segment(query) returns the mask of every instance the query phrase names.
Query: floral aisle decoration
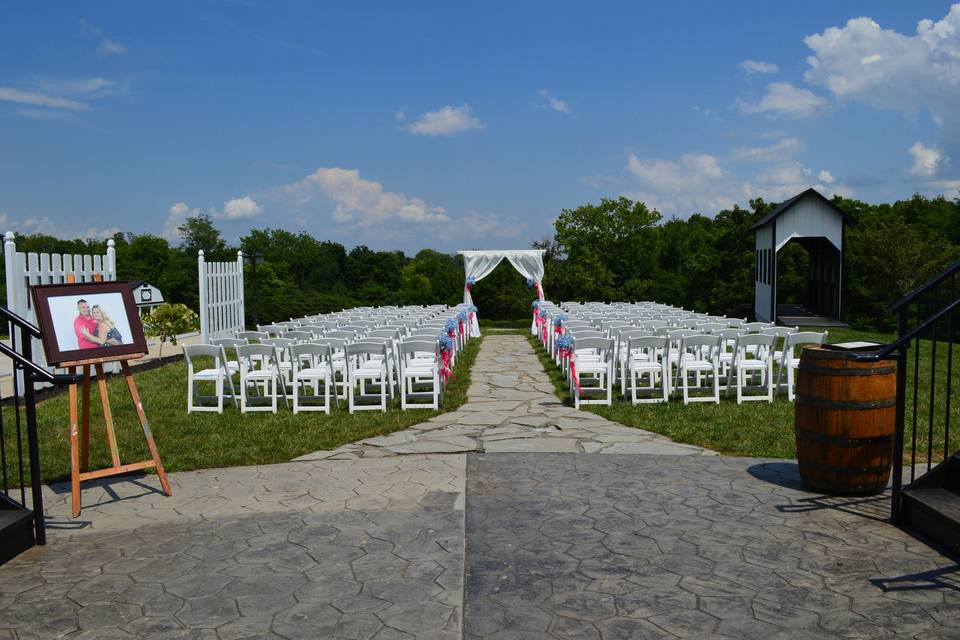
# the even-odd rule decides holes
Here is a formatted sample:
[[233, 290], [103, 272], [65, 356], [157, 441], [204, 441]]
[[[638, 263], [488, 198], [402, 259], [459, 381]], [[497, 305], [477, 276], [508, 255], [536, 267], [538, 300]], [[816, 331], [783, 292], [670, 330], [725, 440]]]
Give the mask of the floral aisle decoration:
[[475, 305], [469, 305], [468, 309], [469, 335], [472, 337], [480, 337], [479, 325], [476, 318], [477, 308]]
[[528, 277], [526, 281], [527, 286], [534, 289], [537, 295], [538, 299], [542, 300], [544, 298], [541, 287], [540, 282]]
[[440, 376], [445, 385], [452, 376], [452, 356], [455, 346], [455, 342], [453, 337], [440, 333], [438, 337], [438, 342], [440, 350], [441, 367], [440, 368]]
[[581, 388], [574, 359], [574, 340], [572, 336], [565, 334], [556, 339], [557, 352], [561, 360], [566, 360], [569, 364], [570, 375], [579, 396]]
[[460, 310], [457, 315], [457, 332], [461, 339], [465, 339], [465, 326], [468, 320], [468, 313], [464, 310]]
[[562, 335], [564, 331], [563, 326], [564, 322], [567, 318], [566, 314], [560, 314], [553, 319], [554, 331], [558, 336]]
[[447, 336], [455, 340], [458, 326], [458, 322], [456, 318], [450, 318], [445, 322], [444, 330]]
[[476, 278], [472, 276], [466, 279], [465, 288], [472, 295], [473, 288], [476, 283]]

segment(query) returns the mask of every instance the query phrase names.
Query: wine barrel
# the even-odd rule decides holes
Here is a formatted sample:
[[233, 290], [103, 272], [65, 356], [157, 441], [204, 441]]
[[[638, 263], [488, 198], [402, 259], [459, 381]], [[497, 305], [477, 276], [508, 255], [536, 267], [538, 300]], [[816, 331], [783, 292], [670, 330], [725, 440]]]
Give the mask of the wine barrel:
[[801, 479], [808, 488], [821, 492], [842, 495], [869, 495], [883, 492], [890, 477], [895, 429], [896, 397], [896, 364], [889, 360], [857, 360], [854, 352], [813, 347], [804, 349], [801, 355], [796, 384], [795, 421], [797, 457]]

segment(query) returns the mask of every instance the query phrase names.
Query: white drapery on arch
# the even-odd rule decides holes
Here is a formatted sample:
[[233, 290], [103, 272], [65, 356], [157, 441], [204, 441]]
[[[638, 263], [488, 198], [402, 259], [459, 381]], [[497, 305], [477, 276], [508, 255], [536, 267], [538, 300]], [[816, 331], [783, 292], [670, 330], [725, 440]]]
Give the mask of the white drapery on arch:
[[[458, 252], [464, 257], [465, 282], [472, 278], [477, 282], [491, 273], [505, 257], [513, 267], [526, 278], [532, 279], [536, 283], [539, 299], [544, 300], [542, 280], [544, 275], [544, 267], [542, 257], [545, 250], [485, 250], [463, 251]], [[464, 290], [464, 303], [473, 305], [472, 295], [465, 285]], [[471, 327], [472, 334], [476, 336], [480, 335], [478, 324], [474, 316], [475, 326]]]

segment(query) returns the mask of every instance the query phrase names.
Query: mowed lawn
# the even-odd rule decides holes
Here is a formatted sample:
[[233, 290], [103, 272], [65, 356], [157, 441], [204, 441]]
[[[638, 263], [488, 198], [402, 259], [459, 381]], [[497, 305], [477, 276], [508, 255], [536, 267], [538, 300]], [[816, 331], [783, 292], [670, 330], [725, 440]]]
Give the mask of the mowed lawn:
[[[794, 427], [794, 403], [788, 401], [783, 394], [777, 395], [774, 402], [747, 402], [737, 406], [735, 398], [725, 398], [722, 388], [720, 405], [709, 403], [695, 403], [684, 405], [681, 399], [673, 398], [667, 403], [633, 405], [619, 397], [619, 392], [615, 389], [613, 406], [581, 405], [582, 409], [596, 413], [616, 422], [662, 434], [676, 441], [705, 447], [723, 454], [754, 457], [794, 458], [796, 454]], [[929, 410], [929, 392], [932, 367], [932, 350], [930, 341], [921, 341], [918, 363], [917, 442], [918, 462], [926, 460]], [[945, 443], [947, 359], [947, 344], [940, 342], [937, 347], [933, 429], [934, 453], [943, 453]], [[828, 342], [866, 341], [887, 343], [895, 339], [892, 335], [862, 330], [830, 328]], [[954, 380], [951, 388], [949, 452], [960, 450], [960, 381]], [[558, 368], [535, 339], [530, 338], [565, 404], [572, 404], [567, 380], [562, 378]], [[911, 350], [905, 427], [908, 447], [913, 434], [913, 408], [914, 352]], [[952, 355], [954, 379], [960, 369], [960, 345], [955, 344]], [[911, 461], [908, 449], [904, 459]], [[819, 330], [813, 327], [800, 330]]]
[[[186, 413], [187, 366], [182, 360], [136, 374], [136, 380], [165, 469], [171, 471], [284, 462], [312, 451], [333, 449], [344, 444], [402, 429], [458, 407], [465, 402], [470, 379], [470, 369], [480, 347], [481, 338], [472, 340], [460, 355], [445, 394], [442, 411], [419, 409], [399, 410], [399, 399], [387, 412], [363, 411], [350, 415], [343, 401], [329, 416], [316, 412], [294, 414], [280, 402], [277, 415], [268, 412], [240, 414], [227, 399], [223, 413]], [[69, 409], [67, 393], [62, 393], [40, 403], [37, 408], [42, 479], [47, 482], [69, 478]], [[124, 378], [112, 377], [107, 384], [122, 462], [138, 461], [149, 457]], [[91, 469], [111, 466], [96, 383], [91, 386]], [[16, 443], [11, 408], [4, 406], [5, 442], [9, 456]]]

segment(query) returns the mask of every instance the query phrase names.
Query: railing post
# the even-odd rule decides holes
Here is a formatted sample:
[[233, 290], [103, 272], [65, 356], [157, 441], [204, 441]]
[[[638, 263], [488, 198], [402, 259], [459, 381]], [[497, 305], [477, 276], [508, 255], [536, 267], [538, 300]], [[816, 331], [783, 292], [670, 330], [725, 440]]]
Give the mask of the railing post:
[[[42, 492], [41, 470], [39, 457], [40, 455], [37, 430], [34, 383], [33, 373], [23, 370], [24, 390], [24, 401], [26, 417], [28, 452], [31, 480], [31, 490], [34, 522], [35, 540], [37, 544], [41, 545], [45, 544], [45, 522]], [[32, 360], [32, 340], [25, 330], [20, 326], [22, 355], [28, 361]]]
[[[905, 432], [904, 424], [905, 420], [905, 404], [907, 369], [907, 356], [909, 341], [899, 349], [897, 360], [896, 398], [895, 421], [895, 432], [893, 457], [891, 510], [890, 521], [895, 524], [900, 520], [902, 499], [902, 488], [903, 456]], [[908, 306], [901, 309], [899, 313], [898, 338], [904, 336], [908, 332], [907, 322]]]

